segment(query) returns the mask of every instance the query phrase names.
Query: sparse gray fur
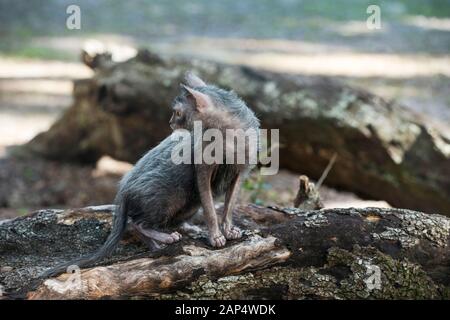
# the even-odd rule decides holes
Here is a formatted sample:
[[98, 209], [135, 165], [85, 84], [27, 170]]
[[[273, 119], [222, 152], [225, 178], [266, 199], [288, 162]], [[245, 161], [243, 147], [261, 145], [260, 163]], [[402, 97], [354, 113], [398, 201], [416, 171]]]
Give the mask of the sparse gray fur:
[[[43, 274], [43, 278], [63, 273], [70, 264], [82, 267], [93, 264], [113, 252], [119, 242], [126, 227], [127, 217], [130, 217], [142, 240], [153, 249], [159, 247], [158, 243], [171, 243], [179, 240], [181, 236], [178, 232], [166, 233], [165, 231], [189, 219], [203, 206], [206, 221], [210, 235], [210, 243], [217, 248], [225, 245], [226, 239], [235, 239], [241, 237], [241, 231], [232, 225], [232, 213], [241, 182], [252, 167], [250, 164], [239, 165], [225, 164], [174, 164], [171, 160], [172, 149], [178, 142], [169, 136], [157, 146], [146, 153], [121, 180], [115, 200], [116, 209], [111, 233], [103, 246], [95, 254], [58, 265]], [[193, 121], [201, 120], [204, 129], [215, 128], [222, 130], [229, 129], [259, 129], [259, 121], [254, 114], [236, 94], [207, 84], [190, 72], [186, 76], [187, 86], [183, 86], [181, 94], [175, 99], [172, 106], [174, 113], [170, 121], [171, 128], [192, 130]], [[225, 194], [225, 204], [221, 232], [214, 207], [213, 198]]]

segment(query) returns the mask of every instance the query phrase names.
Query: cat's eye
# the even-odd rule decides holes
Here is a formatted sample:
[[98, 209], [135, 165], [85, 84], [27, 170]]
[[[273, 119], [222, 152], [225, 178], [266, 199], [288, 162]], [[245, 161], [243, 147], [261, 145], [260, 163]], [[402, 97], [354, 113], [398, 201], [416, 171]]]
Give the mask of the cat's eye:
[[179, 117], [181, 116], [181, 113], [178, 109], [175, 113], [176, 116]]

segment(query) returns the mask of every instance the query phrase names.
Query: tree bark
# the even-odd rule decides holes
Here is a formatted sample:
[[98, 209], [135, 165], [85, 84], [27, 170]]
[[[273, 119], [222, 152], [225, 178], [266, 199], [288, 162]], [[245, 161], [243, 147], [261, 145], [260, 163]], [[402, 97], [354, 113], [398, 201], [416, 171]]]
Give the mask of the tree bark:
[[211, 62], [194, 60], [170, 60], [159, 57], [147, 51], [140, 51], [137, 57], [122, 63], [113, 63], [106, 54], [98, 57], [83, 58], [96, 72], [93, 78], [74, 82], [74, 104], [50, 130], [37, 136], [27, 145], [27, 149], [53, 159], [93, 163], [103, 155], [109, 155], [118, 159], [134, 162], [148, 150], [169, 134], [170, 103], [177, 93], [185, 71], [193, 70], [208, 81], [222, 87], [234, 89], [258, 115], [264, 128], [280, 129], [281, 148], [280, 153], [281, 166], [317, 179], [335, 151], [338, 158], [326, 181], [328, 185], [351, 191], [368, 198], [385, 200], [394, 206], [450, 215], [450, 139], [406, 110], [365, 91], [352, 88], [328, 78], [318, 77], [295, 76], [258, 71], [247, 67], [223, 65]]
[[250, 205], [238, 207], [235, 212], [236, 224], [246, 229], [243, 239], [228, 242], [225, 248], [213, 249], [207, 245], [206, 231], [200, 215], [194, 218], [195, 227], [182, 228], [183, 240], [155, 252], [148, 252], [131, 231], [127, 232], [115, 254], [92, 268], [84, 269], [52, 279], [37, 280], [39, 274], [53, 265], [96, 250], [109, 234], [113, 206], [107, 206], [68, 210], [40, 210], [28, 216], [0, 222], [0, 248], [1, 262], [0, 283], [4, 288], [6, 298], [23, 297], [30, 299], [101, 299], [108, 298], [197, 299], [201, 298], [222, 299], [416, 299], [450, 299], [450, 219], [443, 216], [426, 214], [409, 210], [380, 208], [303, 210], [294, 208], [271, 208]]

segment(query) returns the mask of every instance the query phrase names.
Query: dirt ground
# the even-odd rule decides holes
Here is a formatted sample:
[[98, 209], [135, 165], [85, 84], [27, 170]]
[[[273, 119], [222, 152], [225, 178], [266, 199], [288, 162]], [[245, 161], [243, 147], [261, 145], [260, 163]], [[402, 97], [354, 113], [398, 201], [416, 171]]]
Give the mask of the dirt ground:
[[[242, 64], [278, 72], [329, 76], [366, 89], [417, 112], [449, 135], [450, 111], [450, 19], [445, 6], [437, 7], [432, 12], [422, 15], [428, 7], [423, 6], [423, 1], [390, 1], [389, 6], [383, 7], [384, 20], [382, 30], [368, 31], [365, 22], [365, 12], [358, 1], [346, 0], [351, 6], [345, 15], [328, 6], [325, 1], [314, 1], [298, 9], [302, 2], [281, 1], [280, 8], [273, 8], [272, 2], [261, 1], [225, 2], [211, 2], [203, 6], [178, 0], [165, 2], [151, 2], [143, 11], [138, 0], [127, 8], [127, 14], [116, 24], [115, 14], [124, 10], [122, 1], [111, 1], [97, 21], [94, 25], [88, 18], [101, 4], [94, 5], [87, 1], [79, 1], [85, 13], [87, 27], [78, 32], [56, 32], [52, 29], [61, 17], [35, 19], [32, 15], [24, 14], [19, 27], [13, 19], [0, 15], [0, 20], [10, 24], [1, 31], [0, 60], [0, 219], [24, 214], [42, 207], [74, 207], [110, 203], [114, 196], [118, 179], [132, 166], [109, 158], [102, 158], [95, 168], [43, 161], [38, 159], [22, 160], [7, 157], [7, 147], [24, 143], [51, 125], [71, 103], [72, 80], [92, 76], [92, 71], [77, 60], [82, 47], [99, 46], [113, 51], [115, 59], [123, 59], [133, 54], [136, 47], [145, 47], [167, 56], [197, 57], [235, 64]], [[297, 174], [283, 170], [277, 176], [261, 177], [254, 174], [244, 186], [240, 201], [267, 204], [290, 205], [297, 190]], [[388, 206], [387, 202], [363, 200], [350, 193], [335, 190], [322, 186], [321, 191], [326, 207], [371, 206]], [[11, 1], [10, 6], [22, 13], [20, 6], [14, 7], [17, 2]], [[44, 15], [52, 10], [42, 12], [37, 7], [34, 13]], [[230, 14], [224, 16], [224, 5]], [[66, 2], [53, 2], [60, 6]]]

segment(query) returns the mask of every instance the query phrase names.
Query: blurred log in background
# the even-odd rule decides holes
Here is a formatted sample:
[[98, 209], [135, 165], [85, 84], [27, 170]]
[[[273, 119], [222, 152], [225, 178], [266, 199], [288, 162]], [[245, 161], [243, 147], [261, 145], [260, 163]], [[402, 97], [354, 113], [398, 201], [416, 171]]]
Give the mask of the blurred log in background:
[[74, 91], [75, 104], [48, 131], [39, 135], [27, 144], [27, 148], [51, 159], [94, 163], [104, 154], [120, 160], [135, 162], [139, 157], [169, 134], [170, 128], [166, 124], [171, 115], [170, 102], [177, 93], [184, 74], [188, 70], [193, 70], [211, 83], [237, 92], [257, 114], [264, 128], [280, 130], [280, 162], [283, 167], [318, 179], [334, 152], [338, 154], [338, 160], [327, 178], [327, 184], [353, 192], [368, 198], [385, 200], [394, 206], [450, 214], [450, 156], [448, 152], [450, 141], [431, 125], [417, 118], [406, 109], [392, 104], [366, 91], [353, 88], [328, 78], [285, 75], [260, 71], [246, 67], [233, 66], [198, 60], [164, 59], [144, 49], [138, 53], [137, 57], [122, 63], [113, 63], [108, 55], [89, 57], [85, 52], [83, 58], [97, 71], [92, 79], [76, 81]]

